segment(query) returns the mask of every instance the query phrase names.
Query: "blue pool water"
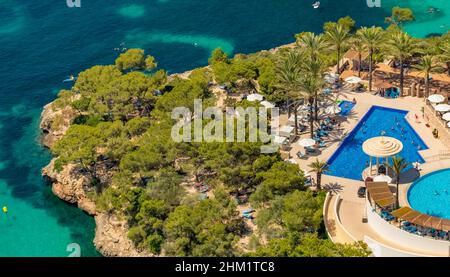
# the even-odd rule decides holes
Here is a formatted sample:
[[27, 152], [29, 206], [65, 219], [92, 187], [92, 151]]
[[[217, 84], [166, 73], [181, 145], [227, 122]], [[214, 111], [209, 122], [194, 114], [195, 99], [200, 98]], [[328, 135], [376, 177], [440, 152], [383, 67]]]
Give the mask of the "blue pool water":
[[369, 156], [364, 153], [362, 149], [362, 145], [367, 139], [378, 136], [384, 131], [386, 136], [394, 137], [402, 141], [404, 147], [402, 152], [398, 154], [410, 162], [425, 162], [417, 151], [428, 149], [426, 145], [405, 119], [407, 111], [393, 109], [377, 106], [373, 106], [363, 117], [353, 130], [344, 140], [340, 146], [328, 161], [330, 171], [329, 175], [359, 180], [361, 179], [362, 172], [365, 168], [366, 164], [369, 160]]
[[353, 102], [349, 101], [343, 101], [341, 102], [340, 102], [339, 106], [341, 109], [340, 115], [345, 116], [349, 115], [351, 111], [355, 105]]
[[412, 184], [408, 192], [408, 200], [411, 207], [416, 210], [429, 215], [450, 219], [450, 169], [445, 169], [431, 173], [424, 176]]

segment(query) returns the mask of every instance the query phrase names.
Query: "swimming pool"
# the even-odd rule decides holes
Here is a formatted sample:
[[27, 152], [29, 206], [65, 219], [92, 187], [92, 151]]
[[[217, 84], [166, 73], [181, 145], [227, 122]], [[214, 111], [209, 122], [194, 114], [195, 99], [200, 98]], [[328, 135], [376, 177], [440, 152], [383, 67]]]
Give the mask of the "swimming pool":
[[450, 219], [450, 169], [443, 169], [426, 175], [414, 182], [408, 191], [407, 195], [410, 206], [414, 209], [422, 213], [443, 218]]
[[341, 112], [339, 114], [342, 116], [347, 116], [351, 111], [356, 104], [350, 101], [344, 101], [346, 100], [339, 102], [339, 107], [341, 108]]
[[424, 162], [418, 151], [427, 149], [426, 145], [405, 119], [407, 111], [388, 108], [377, 106], [372, 106], [370, 110], [365, 114], [356, 126], [343, 141], [339, 148], [335, 152], [328, 161], [329, 167], [328, 175], [358, 180], [361, 180], [362, 172], [369, 161], [369, 156], [364, 153], [362, 149], [362, 145], [365, 140], [373, 137], [380, 136], [383, 130], [385, 135], [399, 139], [403, 144], [403, 150], [398, 154], [410, 162]]

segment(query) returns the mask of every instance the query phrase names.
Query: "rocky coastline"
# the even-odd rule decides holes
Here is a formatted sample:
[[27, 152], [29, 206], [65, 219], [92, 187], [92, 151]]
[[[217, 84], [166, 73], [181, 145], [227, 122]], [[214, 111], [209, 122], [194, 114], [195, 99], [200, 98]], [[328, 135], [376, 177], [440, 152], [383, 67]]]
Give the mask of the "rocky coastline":
[[[134, 247], [133, 242], [127, 237], [128, 227], [126, 222], [118, 219], [111, 215], [100, 212], [96, 209], [95, 203], [87, 196], [89, 184], [92, 181], [82, 173], [75, 169], [73, 165], [66, 165], [58, 172], [55, 168], [55, 159], [52, 159], [50, 163], [42, 169], [42, 176], [47, 179], [52, 186], [52, 192], [61, 199], [76, 206], [88, 214], [94, 217], [96, 225], [95, 236], [93, 243], [97, 249], [103, 256], [114, 257], [128, 257], [151, 256], [153, 254], [140, 251]], [[56, 108], [50, 103], [45, 106], [41, 116], [40, 127], [42, 131], [41, 141], [44, 146], [50, 148], [64, 135], [74, 117], [74, 114], [70, 107]], [[58, 125], [54, 123], [58, 121]]]
[[[127, 237], [128, 229], [127, 223], [116, 218], [115, 216], [99, 212], [96, 208], [94, 202], [87, 197], [87, 189], [91, 181], [88, 177], [74, 169], [73, 165], [66, 165], [59, 173], [54, 169], [55, 158], [50, 163], [42, 169], [42, 176], [47, 179], [52, 186], [52, 190], [55, 195], [66, 202], [73, 204], [88, 214], [94, 217], [96, 225], [94, 244], [99, 252], [104, 256], [115, 257], [130, 257], [155, 256], [149, 252], [141, 251], [135, 248], [133, 242]], [[41, 115], [40, 128], [42, 132], [41, 139], [41, 143], [46, 147], [51, 149], [57, 141], [63, 137], [77, 113], [74, 109], [69, 106], [59, 107], [53, 101], [45, 106]], [[291, 48], [295, 46], [295, 42], [267, 50], [263, 50], [259, 52], [267, 51], [273, 53], [283, 48]], [[170, 74], [169, 78], [187, 78], [192, 71], [188, 71], [181, 73]], [[105, 169], [103, 175], [99, 179], [108, 178], [108, 174]]]

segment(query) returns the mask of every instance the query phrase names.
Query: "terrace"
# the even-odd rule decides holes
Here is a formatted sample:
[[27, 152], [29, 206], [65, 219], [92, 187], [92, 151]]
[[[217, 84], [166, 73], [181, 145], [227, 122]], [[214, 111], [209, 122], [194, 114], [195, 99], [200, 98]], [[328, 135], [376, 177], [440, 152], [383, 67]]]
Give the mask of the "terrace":
[[[320, 149], [320, 154], [300, 158], [294, 154], [304, 149], [297, 143], [292, 144], [289, 159], [299, 164], [300, 168], [307, 170], [309, 164], [317, 158], [328, 161], [342, 144], [345, 138], [358, 124], [363, 116], [375, 105], [393, 109], [407, 110], [405, 120], [429, 149], [422, 149], [417, 151], [423, 159], [420, 172], [411, 169], [400, 177], [400, 204], [403, 206], [407, 205], [406, 195], [408, 187], [414, 179], [423, 174], [445, 167], [450, 167], [450, 162], [445, 155], [449, 150], [443, 141], [432, 136], [432, 127], [421, 117], [424, 101], [420, 98], [409, 96], [393, 99], [386, 99], [367, 93], [358, 93], [348, 90], [341, 92], [341, 99], [349, 101], [355, 99], [357, 103], [351, 110], [348, 116], [342, 118], [336, 131], [328, 141], [326, 147]], [[363, 222], [368, 219], [365, 199], [357, 197], [357, 189], [364, 184], [361, 180], [354, 180], [337, 176], [325, 175], [322, 178], [322, 186], [329, 192], [324, 211], [324, 216], [328, 232], [333, 241], [345, 243], [361, 240], [381, 247], [385, 252], [375, 254], [381, 255], [440, 256], [444, 255], [423, 248], [411, 247], [384, 236], [368, 224]], [[282, 114], [281, 122], [288, 123], [287, 115]], [[309, 138], [309, 134], [302, 134], [299, 139]], [[387, 249], [393, 249], [387, 255]]]

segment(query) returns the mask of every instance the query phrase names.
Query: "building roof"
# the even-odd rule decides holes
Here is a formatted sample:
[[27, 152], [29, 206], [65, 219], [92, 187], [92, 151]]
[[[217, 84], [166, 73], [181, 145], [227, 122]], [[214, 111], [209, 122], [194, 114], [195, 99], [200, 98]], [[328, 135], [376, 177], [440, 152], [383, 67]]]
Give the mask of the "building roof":
[[[358, 60], [359, 52], [351, 49], [344, 54], [343, 59], [356, 60]], [[361, 58], [363, 61], [368, 58], [369, 54], [369, 52], [368, 51], [365, 51], [361, 52]]]

